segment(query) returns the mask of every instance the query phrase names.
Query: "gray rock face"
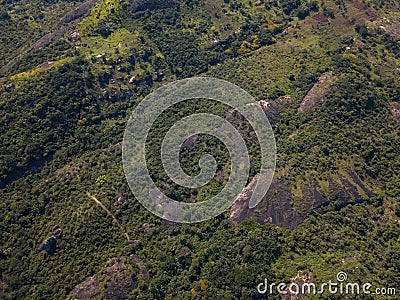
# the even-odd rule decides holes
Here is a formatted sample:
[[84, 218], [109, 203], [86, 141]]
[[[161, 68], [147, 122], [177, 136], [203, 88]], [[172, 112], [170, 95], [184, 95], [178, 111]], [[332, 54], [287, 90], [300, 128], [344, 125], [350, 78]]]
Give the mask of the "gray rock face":
[[110, 97], [110, 93], [107, 91], [103, 91], [102, 96], [102, 97], [104, 100], [108, 100]]
[[289, 186], [284, 182], [273, 180], [270, 189], [260, 203], [254, 208], [250, 209], [248, 205], [254, 189], [257, 178], [257, 174], [254, 179], [249, 184], [235, 200], [231, 210], [230, 220], [236, 223], [239, 223], [246, 219], [252, 219], [262, 224], [271, 223], [280, 226], [284, 226], [291, 229], [298, 227], [304, 217], [295, 209], [291, 206], [291, 195]]
[[42, 243], [40, 244], [39, 249], [41, 250], [45, 250], [47, 253], [52, 254], [56, 251], [57, 241], [56, 243], [56, 238], [55, 236], [51, 236]]
[[125, 195], [121, 194], [118, 198], [116, 202], [115, 201], [114, 206], [118, 206], [121, 205], [127, 201], [128, 199]]
[[13, 84], [9, 84], [5, 85], [5, 89], [4, 87], [5, 91], [10, 92], [11, 92], [13, 88]]
[[79, 34], [80, 36], [79, 32], [75, 32], [71, 34], [68, 39], [73, 42], [77, 42], [79, 39]]
[[96, 281], [94, 277], [88, 277], [85, 281], [76, 286], [73, 291], [74, 297], [78, 300], [84, 300], [91, 299], [100, 293], [100, 286], [98, 282]]
[[248, 205], [253, 192], [257, 175], [235, 200], [231, 210], [230, 220], [235, 223], [239, 223], [246, 219], [250, 219], [263, 224], [268, 223], [293, 229], [297, 228], [308, 215], [313, 211], [323, 214], [333, 210], [338, 210], [350, 204], [360, 203], [373, 196], [371, 190], [365, 185], [354, 171], [346, 168], [345, 173], [338, 175], [339, 183], [331, 178], [327, 179], [328, 187], [328, 192], [323, 195], [320, 191], [320, 186], [317, 180], [311, 177], [308, 181], [300, 186], [302, 197], [296, 199], [291, 190], [291, 182], [286, 179], [274, 179], [271, 184], [270, 188], [265, 196], [255, 208], [250, 209]]
[[336, 77], [332, 76], [329, 74], [323, 74], [319, 79], [319, 80], [311, 89], [307, 94], [300, 105], [299, 110], [298, 108], [298, 113], [307, 113], [313, 108], [320, 103], [324, 102], [326, 93], [328, 92], [330, 88], [336, 81]]
[[391, 107], [391, 112], [393, 116], [399, 119], [400, 119], [400, 104], [399, 106], [393, 105], [392, 109]]
[[129, 271], [124, 269], [123, 264], [119, 262], [117, 262], [110, 267], [106, 268], [106, 274], [108, 275], [107, 282], [104, 289], [104, 295], [105, 299], [115, 300], [120, 299], [128, 299], [131, 292], [137, 285], [137, 277]]
[[57, 225], [53, 226], [52, 230], [55, 231], [59, 229], [60, 229], [60, 225], [58, 223]]

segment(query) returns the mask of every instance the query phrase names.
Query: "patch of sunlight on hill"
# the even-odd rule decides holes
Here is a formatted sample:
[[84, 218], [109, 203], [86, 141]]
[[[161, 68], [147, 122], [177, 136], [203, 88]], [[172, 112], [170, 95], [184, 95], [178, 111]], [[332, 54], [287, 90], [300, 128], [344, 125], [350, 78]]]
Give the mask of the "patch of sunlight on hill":
[[298, 95], [292, 84], [291, 78], [298, 79], [308, 74], [319, 75], [326, 71], [333, 61], [328, 52], [340, 47], [340, 39], [329, 25], [318, 29], [314, 29], [310, 26], [302, 23], [301, 28], [290, 28], [286, 37], [279, 39], [277, 43], [271, 46], [266, 46], [248, 54], [242, 55], [237, 58], [211, 68], [207, 75], [224, 79], [239, 85], [243, 88], [251, 93], [256, 99], [275, 99], [282, 95], [289, 94], [297, 100], [300, 100], [303, 95]]
[[82, 40], [85, 45], [80, 48], [84, 55], [88, 58], [102, 54], [113, 57], [117, 55], [118, 53], [124, 56], [129, 55], [132, 49], [139, 44], [139, 32], [132, 33], [124, 28], [113, 31], [106, 39], [100, 36], [94, 36], [86, 37]]
[[35, 76], [40, 73], [44, 72], [52, 68], [62, 66], [76, 59], [75, 57], [66, 57], [68, 58], [61, 59], [57, 61], [52, 62], [48, 62], [46, 66], [43, 65], [31, 70], [19, 73], [12, 76], [11, 77], [12, 80], [17, 80], [28, 79]]
[[116, 12], [122, 8], [123, 1], [119, 0], [98, 0], [92, 8], [89, 15], [83, 19], [79, 27], [80, 34], [86, 35], [96, 30], [100, 22], [106, 18], [111, 14]]

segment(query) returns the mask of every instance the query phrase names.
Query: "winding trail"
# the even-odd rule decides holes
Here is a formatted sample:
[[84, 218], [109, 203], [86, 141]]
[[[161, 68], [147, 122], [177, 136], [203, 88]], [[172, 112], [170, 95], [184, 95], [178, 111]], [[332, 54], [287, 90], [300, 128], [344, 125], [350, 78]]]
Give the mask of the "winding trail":
[[122, 226], [118, 220], [106, 206], [100, 201], [95, 197], [93, 196], [88, 192], [87, 191], [87, 196], [97, 203], [97, 204], [101, 206], [101, 207], [113, 220], [118, 226], [124, 234], [127, 239], [128, 243], [132, 242], [132, 241], [129, 237], [128, 233], [126, 232], [124, 227]]

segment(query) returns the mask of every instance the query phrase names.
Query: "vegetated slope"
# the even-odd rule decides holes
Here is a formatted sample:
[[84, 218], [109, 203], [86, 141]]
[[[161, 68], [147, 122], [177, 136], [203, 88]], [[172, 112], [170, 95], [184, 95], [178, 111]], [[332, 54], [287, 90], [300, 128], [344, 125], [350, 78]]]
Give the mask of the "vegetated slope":
[[[5, 0], [1, 2], [0, 15], [0, 25], [1, 29], [0, 37], [2, 42], [0, 45], [0, 57], [1, 75], [10, 67], [14, 64], [14, 61], [18, 60], [19, 56], [22, 56], [35, 48], [35, 41], [53, 31], [60, 30], [62, 36], [65, 31], [61, 30], [74, 20], [74, 14], [65, 14], [69, 11], [74, 12], [74, 8], [81, 5], [81, 1], [9, 1]], [[36, 48], [39, 48], [45, 39], [41, 43], [37, 43]], [[48, 36], [47, 40], [51, 39]]]
[[[122, 298], [155, 299], [165, 298], [188, 299], [204, 296], [215, 299], [258, 299], [257, 285], [265, 280], [289, 282], [299, 272], [312, 272], [314, 282], [332, 281], [339, 270], [346, 271], [352, 281], [370, 282], [377, 286], [386, 286], [399, 281], [399, 162], [399, 120], [393, 112], [399, 101], [399, 46], [397, 38], [379, 27], [385, 16], [393, 20], [397, 17], [372, 8], [375, 20], [365, 25], [365, 8], [353, 1], [325, 1], [316, 12], [315, 4], [299, 1], [252, 2], [251, 1], [176, 1], [172, 6], [158, 7], [144, 1], [112, 10], [106, 2], [99, 3], [82, 23], [82, 34], [77, 42], [68, 42], [67, 36], [56, 45], [52, 45], [23, 59], [7, 78], [0, 96], [2, 111], [1, 174], [0, 299], [54, 299], [96, 297], [110, 299]], [[194, 225], [174, 224], [156, 218], [136, 201], [129, 190], [122, 169], [120, 143], [127, 117], [137, 102], [152, 89], [175, 79], [200, 74], [227, 79], [276, 107], [273, 124], [278, 146], [278, 162], [275, 179], [269, 192], [260, 205], [253, 210], [243, 209], [236, 225], [229, 220], [230, 212], [213, 220]], [[299, 114], [297, 109], [321, 76], [328, 73], [337, 78], [319, 102], [306, 113]], [[183, 149], [182, 153], [193, 153], [192, 158], [209, 147], [219, 160], [222, 171], [226, 165], [224, 150], [215, 140], [199, 137], [191, 149]], [[221, 188], [215, 180], [212, 185], [193, 194], [181, 189], [165, 189], [177, 198], [196, 197], [206, 199]], [[56, 240], [56, 251], [51, 255], [38, 249], [39, 245], [53, 234], [52, 226], [60, 224], [61, 233]], [[110, 217], [87, 196], [87, 192], [99, 199], [126, 229], [133, 242], [129, 243]], [[154, 174], [161, 184], [164, 175], [157, 164], [157, 151], [152, 150], [150, 161]], [[334, 19], [343, 13], [357, 20], [344, 31]], [[191, 103], [194, 109], [205, 110], [224, 115], [223, 107]], [[190, 156], [181, 160], [188, 173], [197, 171]], [[168, 124], [168, 116], [178, 115], [172, 110], [160, 122], [160, 133]], [[156, 130], [152, 143], [157, 144], [159, 137]], [[46, 68], [36, 66], [55, 60]]]

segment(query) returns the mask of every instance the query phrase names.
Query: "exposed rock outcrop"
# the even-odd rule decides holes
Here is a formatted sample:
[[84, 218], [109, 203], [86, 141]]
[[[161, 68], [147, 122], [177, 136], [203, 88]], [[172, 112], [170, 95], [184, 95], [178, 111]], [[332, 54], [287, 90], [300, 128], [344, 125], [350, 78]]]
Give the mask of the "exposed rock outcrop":
[[311, 89], [307, 94], [300, 105], [299, 110], [298, 108], [298, 113], [306, 113], [309, 111], [318, 104], [324, 101], [325, 101], [325, 96], [331, 85], [335, 83], [336, 79], [336, 77], [334, 77], [329, 74], [323, 74], [319, 79], [319, 80]]
[[129, 295], [133, 289], [137, 286], [137, 280], [136, 271], [130, 270], [126, 262], [117, 261], [111, 266], [106, 268], [106, 283], [104, 286], [104, 295], [105, 299], [128, 299]]
[[115, 201], [114, 206], [118, 206], [123, 204], [124, 203], [128, 200], [128, 197], [123, 194], [121, 194], [118, 198], [116, 202]]
[[51, 254], [55, 253], [57, 244], [55, 236], [51, 236], [41, 243], [39, 247], [39, 250], [43, 250], [50, 254]]
[[235, 222], [239, 222], [247, 216], [246, 212], [248, 208], [249, 202], [253, 193], [253, 191], [258, 180], [259, 176], [259, 174], [257, 174], [253, 179], [243, 190], [238, 196], [235, 200], [232, 206], [231, 210], [230, 219]]
[[182, 147], [186, 148], [190, 148], [189, 149], [195, 146], [196, 142], [198, 138], [198, 134], [195, 134], [191, 136], [187, 139], [186, 140], [182, 145]]
[[236, 223], [240, 223], [244, 220], [249, 218], [263, 224], [270, 223], [280, 226], [284, 226], [293, 229], [297, 227], [303, 219], [293, 208], [290, 202], [291, 195], [289, 185], [283, 181], [273, 180], [269, 190], [266, 195], [258, 205], [254, 208], [250, 209], [249, 204], [257, 178], [255, 177], [252, 181], [235, 200], [231, 210], [230, 220]]
[[322, 214], [333, 210], [337, 210], [347, 205], [352, 204], [359, 203], [373, 196], [373, 194], [360, 179], [354, 171], [347, 169], [341, 174], [335, 174], [336, 179], [328, 178], [326, 184], [328, 187], [326, 192], [321, 192], [322, 187], [315, 178], [311, 178], [300, 186], [301, 196], [294, 195], [291, 187], [291, 183], [286, 179], [274, 179], [267, 193], [258, 205], [253, 208], [249, 208], [249, 204], [257, 178], [257, 175], [236, 199], [231, 209], [230, 220], [236, 223], [239, 223], [246, 219], [251, 219], [262, 224], [269, 223], [293, 229], [297, 228], [308, 215], [313, 211]]
[[74, 288], [73, 293], [74, 297], [78, 300], [86, 300], [91, 299], [98, 295], [100, 292], [100, 286], [98, 282], [94, 277], [88, 277], [85, 281], [79, 284]]
[[400, 119], [400, 105], [396, 104], [393, 104], [391, 108], [391, 114], [396, 118]]
[[79, 32], [74, 32], [67, 38], [72, 42], [76, 42], [78, 41], [80, 36]]
[[271, 101], [262, 100], [258, 102], [263, 109], [268, 118], [268, 119], [271, 124], [275, 124], [278, 121], [280, 113], [283, 109], [283, 106], [279, 103], [272, 101]]
[[124, 256], [119, 258], [112, 258], [107, 266], [102, 271], [95, 275], [87, 278], [81, 283], [75, 286], [70, 295], [73, 299], [81, 300], [98, 299], [105, 299], [109, 300], [120, 299], [128, 299], [133, 290], [137, 287], [139, 282], [148, 281], [150, 278], [150, 274], [146, 267], [144, 262], [136, 254], [132, 254], [128, 257]]

